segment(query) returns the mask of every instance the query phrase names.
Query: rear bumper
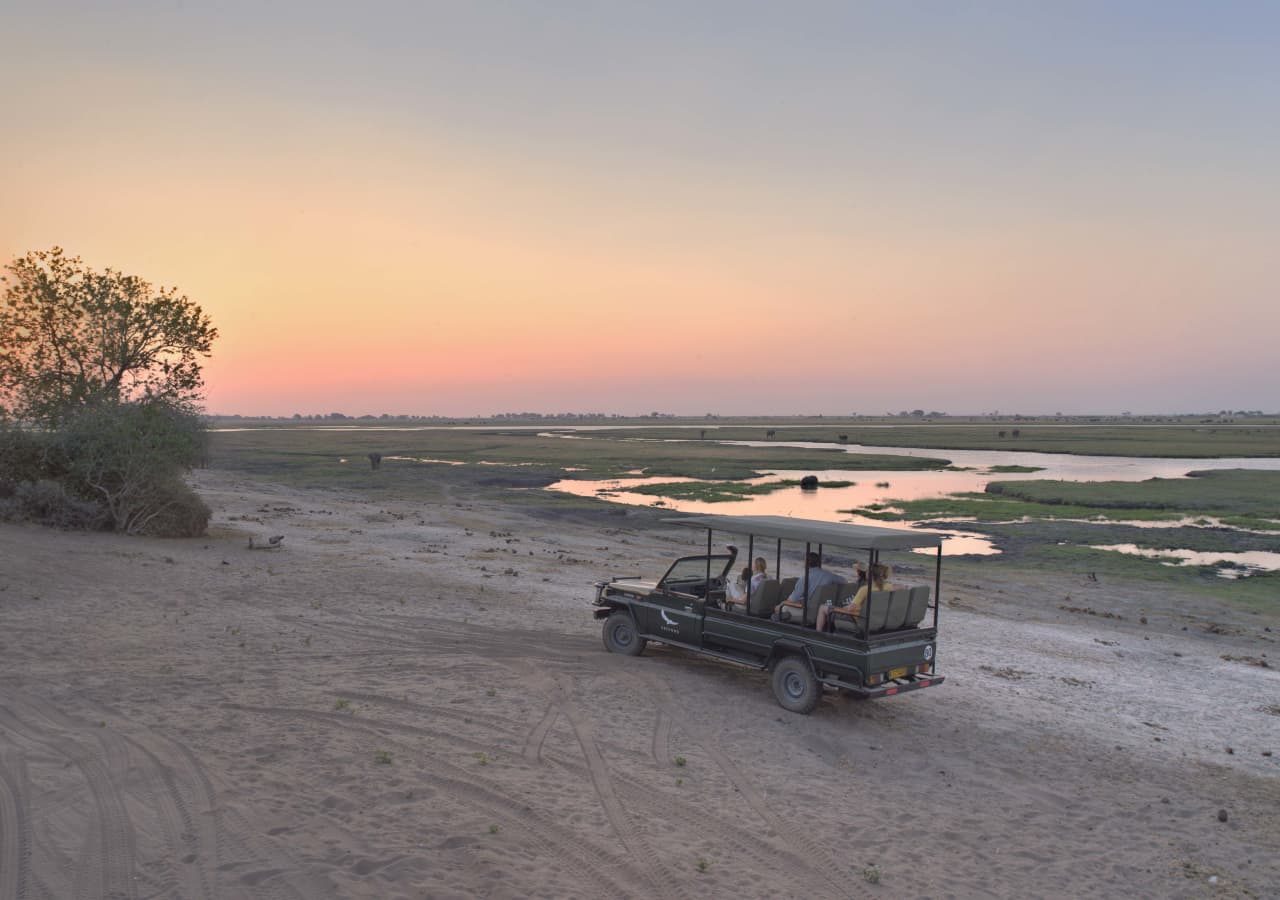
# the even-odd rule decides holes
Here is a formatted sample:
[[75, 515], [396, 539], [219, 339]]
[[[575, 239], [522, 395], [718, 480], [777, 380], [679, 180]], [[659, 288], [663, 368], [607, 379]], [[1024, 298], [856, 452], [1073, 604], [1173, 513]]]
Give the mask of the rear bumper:
[[944, 682], [946, 676], [938, 675], [916, 675], [873, 687], [861, 686], [855, 686], [841, 681], [837, 686], [850, 692], [869, 699], [873, 699], [895, 695], [938, 685]]

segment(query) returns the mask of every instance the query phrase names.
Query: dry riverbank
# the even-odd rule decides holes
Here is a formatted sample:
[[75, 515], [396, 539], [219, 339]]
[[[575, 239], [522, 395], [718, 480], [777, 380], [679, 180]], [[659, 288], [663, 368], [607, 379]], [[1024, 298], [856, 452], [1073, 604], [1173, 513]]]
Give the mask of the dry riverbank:
[[[605, 655], [586, 606], [594, 578], [655, 569], [685, 546], [686, 536], [654, 529], [645, 510], [592, 522], [550, 521], [488, 499], [405, 502], [266, 485], [207, 470], [197, 484], [216, 512], [209, 539], [165, 542], [0, 525], [0, 897], [825, 896], [1268, 896], [1280, 882], [1280, 760], [1280, 691], [1275, 654], [1276, 621], [1183, 597], [1051, 573], [1027, 575], [969, 563], [949, 586], [939, 645], [943, 687], [873, 704], [831, 695], [806, 719], [775, 706], [763, 675], [657, 648], [636, 660]], [[249, 535], [285, 534], [282, 550], [248, 550]]]

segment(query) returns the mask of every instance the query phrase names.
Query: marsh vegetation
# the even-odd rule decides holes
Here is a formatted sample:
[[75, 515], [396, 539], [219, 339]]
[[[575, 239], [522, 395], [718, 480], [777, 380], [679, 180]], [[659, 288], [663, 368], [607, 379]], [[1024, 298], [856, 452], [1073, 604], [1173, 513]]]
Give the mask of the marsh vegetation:
[[[1043, 467], [974, 459], [975, 465], [951, 466], [946, 456], [848, 453], [848, 447], [790, 447], [778, 444], [789, 432], [780, 427], [772, 445], [742, 446], [689, 438], [689, 429], [616, 429], [577, 433], [573, 438], [510, 429], [322, 430], [285, 428], [214, 432], [210, 455], [213, 466], [301, 487], [336, 488], [373, 498], [463, 501], [488, 495], [543, 516], [605, 521], [620, 516], [654, 519], [683, 503], [761, 503], [798, 484], [797, 472], [822, 471], [824, 489], [815, 493], [819, 505], [825, 496], [834, 513], [840, 486], [855, 484], [837, 477], [842, 472], [901, 472], [878, 491], [885, 501], [844, 509], [845, 513], [888, 522], [931, 523], [948, 531], [989, 537], [1001, 553], [987, 561], [1007, 568], [1042, 567], [1158, 583], [1180, 584], [1253, 603], [1275, 598], [1275, 576], [1231, 569], [1232, 563], [1172, 567], [1164, 562], [1097, 548], [1118, 545], [1229, 554], [1280, 551], [1280, 471], [1206, 470], [1191, 478], [1164, 477], [1139, 481], [1014, 478], [991, 481], [988, 473], [1029, 474]], [[921, 490], [914, 480], [926, 478], [970, 479], [980, 489], [894, 499], [899, 491]], [[1146, 458], [1166, 457], [1159, 445], [1168, 428], [1134, 427], [1122, 443], [1138, 446]], [[1079, 448], [1097, 449], [1098, 426], [1061, 430], [1062, 440]], [[582, 496], [540, 489], [551, 485], [582, 485]], [[382, 453], [383, 466], [374, 472], [365, 460], [372, 453]], [[786, 474], [764, 484], [754, 481], [767, 471]], [[607, 501], [630, 496], [635, 506], [625, 507]], [[1186, 469], [1161, 463], [1150, 467], [1160, 472]], [[1251, 575], [1228, 582], [1220, 574]], [[680, 440], [659, 439], [669, 432]], [[661, 502], [661, 511], [644, 508]]]

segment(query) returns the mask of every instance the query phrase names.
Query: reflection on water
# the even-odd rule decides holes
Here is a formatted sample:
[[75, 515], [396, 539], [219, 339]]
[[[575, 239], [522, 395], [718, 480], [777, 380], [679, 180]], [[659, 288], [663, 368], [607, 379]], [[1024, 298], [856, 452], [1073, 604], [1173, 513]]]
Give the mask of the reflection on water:
[[[1140, 481], [1155, 477], [1166, 478], [1185, 477], [1188, 471], [1220, 469], [1280, 470], [1280, 458], [1172, 458], [1093, 456], [1014, 451], [925, 449], [920, 448], [841, 445], [837, 448], [830, 444], [814, 442], [744, 441], [724, 441], [726, 445], [761, 447], [781, 446], [810, 449], [838, 449], [851, 453], [885, 454], [949, 459], [954, 466], [983, 470], [1000, 465], [1036, 466], [1042, 470], [1036, 472], [987, 474], [981, 471], [913, 473], [958, 476], [974, 476], [984, 486], [990, 480], [1046, 479], [1076, 481]], [[860, 473], [891, 478], [899, 473]], [[964, 488], [946, 490], [951, 493]]]
[[1228, 564], [1217, 571], [1219, 576], [1233, 579], [1246, 576], [1252, 571], [1280, 571], [1280, 553], [1262, 551], [1230, 552], [1212, 551], [1208, 552], [1183, 549], [1162, 549], [1144, 548], [1133, 544], [1095, 545], [1092, 549], [1111, 551], [1163, 560], [1166, 565], [1187, 565], [1210, 566], [1222, 563]]
[[407, 461], [428, 464], [441, 464], [455, 466], [466, 465], [463, 461], [443, 459], [419, 457], [403, 456], [385, 456], [384, 460]]
[[[876, 497], [896, 487], [891, 481], [890, 488], [877, 488], [873, 481], [864, 481], [850, 487], [803, 491], [797, 486], [789, 486], [768, 494], [756, 495], [748, 499], [711, 503], [703, 501], [660, 497], [629, 490], [643, 485], [698, 482], [703, 480], [687, 477], [648, 476], [621, 479], [589, 480], [566, 479], [550, 485], [548, 489], [588, 497], [593, 496], [628, 505], [655, 506], [681, 512], [738, 515], [775, 515], [887, 527], [909, 528], [910, 524], [890, 523], [838, 511], [862, 505], [859, 492], [873, 491]], [[999, 553], [988, 538], [963, 532], [936, 530], [947, 537], [945, 552], [950, 555], [964, 554], [987, 555]], [[850, 473], [835, 471], [812, 473], [781, 470], [770, 475], [747, 480], [750, 485], [798, 479], [804, 474], [817, 474], [821, 481], [848, 480]], [[935, 473], [859, 473], [855, 475], [910, 476]], [[927, 484], [918, 484], [912, 489], [917, 492], [927, 490]], [[933, 496], [928, 493], [915, 496]]]
[[[732, 501], [715, 503], [683, 499], [659, 498], [627, 489], [644, 484], [697, 481], [689, 478], [641, 477], [595, 481], [565, 479], [548, 488], [581, 496], [594, 496], [629, 505], [661, 506], [675, 511], [735, 515], [775, 515], [901, 528], [945, 524], [937, 519], [891, 524], [842, 512], [897, 500], [926, 499], [967, 492], [983, 492], [990, 481], [1045, 479], [1076, 481], [1139, 481], [1155, 478], [1182, 478], [1190, 471], [1233, 468], [1280, 471], [1280, 458], [1240, 458], [1188, 459], [1082, 456], [1011, 451], [957, 450], [832, 445], [812, 442], [739, 441], [721, 443], [757, 447], [794, 447], [810, 449], [837, 449], [853, 453], [869, 453], [946, 458], [963, 470], [885, 471], [796, 471], [778, 470], [746, 482], [756, 485], [815, 474], [821, 482], [856, 479], [854, 486], [803, 491], [796, 486]], [[997, 554], [987, 537], [952, 531], [944, 549], [947, 554]], [[1225, 526], [1208, 516], [1160, 521], [1094, 520], [1145, 527]], [[1040, 472], [990, 474], [990, 467], [1000, 465], [1038, 466]]]

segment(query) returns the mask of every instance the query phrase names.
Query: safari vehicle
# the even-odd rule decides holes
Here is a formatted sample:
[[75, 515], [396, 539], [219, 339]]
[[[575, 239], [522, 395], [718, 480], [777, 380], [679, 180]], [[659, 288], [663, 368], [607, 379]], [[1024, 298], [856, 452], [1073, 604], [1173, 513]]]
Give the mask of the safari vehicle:
[[[933, 533], [823, 522], [785, 517], [704, 515], [669, 519], [668, 523], [706, 530], [706, 553], [678, 558], [657, 582], [627, 577], [597, 582], [594, 616], [603, 621], [603, 643], [610, 652], [638, 656], [650, 640], [771, 672], [771, 685], [778, 703], [790, 711], [808, 715], [819, 702], [824, 686], [867, 698], [883, 697], [941, 684], [945, 677], [936, 674], [936, 643], [943, 537]], [[869, 572], [885, 551], [937, 548], [931, 599], [929, 586], [869, 592], [858, 617], [835, 613], [835, 632], [827, 633], [815, 630], [818, 608], [829, 600], [836, 606], [847, 604], [857, 586], [829, 584], [809, 594], [807, 568], [796, 578], [765, 581], [740, 604], [726, 603], [726, 581], [739, 554], [732, 544], [726, 553], [711, 552], [714, 532], [748, 536], [747, 560], [753, 560], [768, 540], [775, 547], [775, 574], [781, 570], [783, 541], [803, 543], [806, 556], [815, 550], [821, 560], [826, 547], [866, 554]], [[782, 617], [790, 613], [790, 621], [773, 621], [770, 617], [800, 579], [805, 580], [804, 608], [782, 607]]]

